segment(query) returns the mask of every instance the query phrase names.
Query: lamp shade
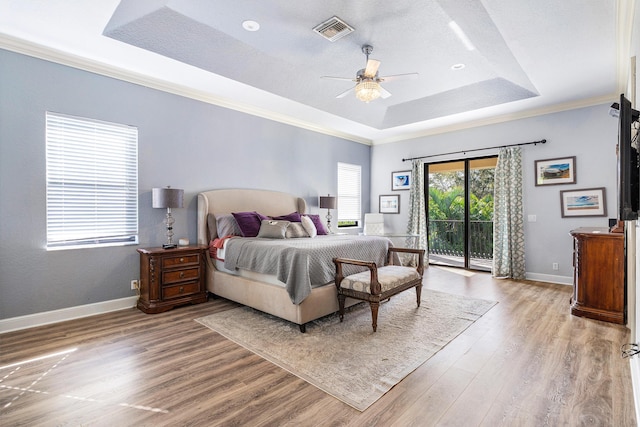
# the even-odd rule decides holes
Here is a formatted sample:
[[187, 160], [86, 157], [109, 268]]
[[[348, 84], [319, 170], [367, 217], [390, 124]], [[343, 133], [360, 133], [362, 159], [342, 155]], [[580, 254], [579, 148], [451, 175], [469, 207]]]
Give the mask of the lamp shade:
[[183, 198], [184, 190], [180, 189], [173, 189], [169, 187], [164, 188], [152, 188], [152, 208], [183, 208]]
[[336, 197], [334, 196], [320, 196], [319, 201], [319, 207], [323, 209], [336, 209]]

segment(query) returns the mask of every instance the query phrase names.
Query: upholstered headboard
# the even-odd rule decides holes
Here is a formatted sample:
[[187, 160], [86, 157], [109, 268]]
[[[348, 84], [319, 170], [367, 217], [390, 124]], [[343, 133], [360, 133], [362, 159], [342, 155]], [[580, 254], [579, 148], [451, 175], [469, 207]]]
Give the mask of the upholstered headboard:
[[[271, 216], [285, 215], [293, 212], [306, 213], [306, 203], [304, 199], [287, 193], [267, 190], [239, 189], [223, 189], [202, 192], [198, 194], [197, 229], [198, 244], [208, 245], [211, 238], [217, 237], [217, 231], [215, 227], [215, 221], [209, 221], [209, 214], [217, 215], [235, 212], [256, 211], [264, 215]], [[213, 229], [209, 230], [208, 222]]]

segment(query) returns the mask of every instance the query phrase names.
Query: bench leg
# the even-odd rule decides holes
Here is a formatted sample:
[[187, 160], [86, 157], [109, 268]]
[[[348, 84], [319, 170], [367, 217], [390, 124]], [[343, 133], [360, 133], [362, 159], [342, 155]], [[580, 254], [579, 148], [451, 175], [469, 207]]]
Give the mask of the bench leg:
[[420, 307], [421, 299], [421, 294], [422, 286], [421, 284], [416, 286], [417, 305], [419, 307]]
[[345, 308], [345, 304], [346, 296], [341, 294], [338, 294], [339, 310], [339, 314], [340, 322], [342, 322], [344, 317]]
[[370, 302], [371, 311], [372, 315], [372, 322], [373, 332], [377, 332], [377, 321], [379, 305], [379, 302]]

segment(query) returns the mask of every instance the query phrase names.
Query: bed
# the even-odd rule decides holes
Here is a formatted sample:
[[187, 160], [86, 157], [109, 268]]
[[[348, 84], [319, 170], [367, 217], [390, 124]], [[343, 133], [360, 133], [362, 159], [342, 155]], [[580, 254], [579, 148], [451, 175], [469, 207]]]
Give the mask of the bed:
[[[323, 285], [312, 287], [299, 303], [294, 303], [290, 288], [274, 274], [264, 274], [243, 270], [228, 271], [223, 265], [208, 254], [206, 262], [206, 277], [207, 289], [211, 294], [231, 300], [297, 324], [304, 333], [306, 329], [306, 323], [338, 311], [337, 290], [332, 280]], [[280, 216], [294, 212], [307, 213], [306, 200], [287, 193], [267, 190], [239, 189], [222, 189], [200, 192], [197, 198], [197, 226], [198, 244], [209, 245], [214, 239], [219, 238], [215, 216], [237, 212], [248, 212], [255, 211], [267, 216]], [[377, 236], [319, 236], [315, 238], [305, 238], [306, 242], [324, 242], [331, 239], [343, 240], [376, 239], [375, 246], [380, 248], [378, 256], [384, 261], [391, 242], [385, 238]], [[349, 299], [346, 305], [353, 305], [359, 301]], [[239, 242], [246, 239], [230, 239]], [[303, 239], [289, 239], [294, 242]], [[331, 259], [327, 260], [333, 265]]]

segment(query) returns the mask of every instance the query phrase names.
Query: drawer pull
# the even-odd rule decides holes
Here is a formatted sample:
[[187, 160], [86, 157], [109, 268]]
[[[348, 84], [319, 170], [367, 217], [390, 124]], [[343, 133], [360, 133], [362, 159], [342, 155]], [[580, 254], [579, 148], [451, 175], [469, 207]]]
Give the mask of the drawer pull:
[[184, 272], [180, 272], [180, 276], [179, 274], [180, 278], [184, 278]]
[[184, 289], [184, 288], [182, 285], [179, 289], [179, 292], [182, 293], [183, 293]]
[[183, 261], [184, 263], [184, 258], [181, 257], [179, 261], [182, 263]]

